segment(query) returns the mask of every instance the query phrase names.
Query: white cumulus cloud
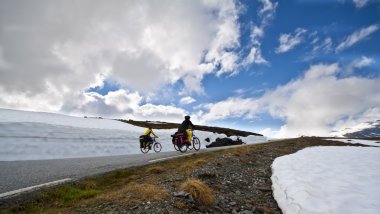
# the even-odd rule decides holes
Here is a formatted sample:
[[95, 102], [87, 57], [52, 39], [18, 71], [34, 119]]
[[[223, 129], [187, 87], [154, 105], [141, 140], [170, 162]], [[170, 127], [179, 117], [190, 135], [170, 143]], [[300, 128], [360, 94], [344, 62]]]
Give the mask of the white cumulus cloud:
[[275, 137], [284, 137], [304, 135], [315, 135], [326, 136], [339, 127], [343, 127], [344, 121], [353, 120], [348, 118], [353, 118], [357, 121], [361, 121], [360, 118], [367, 117], [365, 112], [369, 111], [380, 106], [380, 77], [372, 78], [350, 76], [342, 78], [338, 76], [342, 69], [337, 62], [332, 64], [322, 64], [312, 65], [302, 76], [274, 89], [265, 93], [262, 97], [256, 98], [251, 98], [231, 97], [225, 100], [202, 106], [206, 111], [201, 117], [205, 121], [219, 120], [234, 117], [239, 117], [249, 119], [255, 119], [256, 116], [263, 113], [269, 114], [274, 118], [282, 119], [286, 123], [278, 130], [265, 130], [266, 133], [275, 133]]
[[[157, 2], [132, 0], [131, 1], [117, 0], [104, 1], [100, 0], [59, 0], [55, 1], [42, 0], [25, 2], [13, 1], [0, 1], [0, 8], [8, 8], [0, 13], [0, 107], [45, 111], [58, 111], [72, 105], [73, 97], [88, 97], [87, 90], [91, 87], [102, 87], [104, 80], [117, 83], [122, 88], [138, 92], [143, 96], [180, 81], [184, 83], [184, 91], [188, 93], [203, 93], [202, 78], [207, 74], [234, 73], [239, 61], [238, 51], [240, 34], [238, 21], [239, 9], [234, 1], [225, 0], [219, 1], [177, 1], [165, 0]], [[128, 109], [120, 104], [115, 109]], [[110, 94], [106, 104], [112, 99]], [[91, 99], [101, 99], [95, 96]]]
[[137, 92], [132, 92], [121, 89], [120, 90], [109, 92], [105, 95], [94, 92], [87, 92], [83, 94], [80, 93], [69, 102], [65, 103], [62, 109], [62, 112], [73, 115], [82, 116], [98, 116], [121, 119], [119, 118], [128, 119], [140, 120], [161, 121], [165, 121], [178, 122], [182, 119], [184, 115], [189, 114], [183, 109], [168, 105], [155, 105], [151, 103], [147, 103], [143, 104], [143, 97]]

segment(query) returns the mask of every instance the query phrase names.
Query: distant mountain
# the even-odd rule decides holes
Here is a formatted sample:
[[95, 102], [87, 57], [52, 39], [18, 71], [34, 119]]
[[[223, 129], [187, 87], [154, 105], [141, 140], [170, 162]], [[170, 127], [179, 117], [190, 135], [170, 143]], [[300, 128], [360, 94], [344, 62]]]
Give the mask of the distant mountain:
[[362, 123], [356, 126], [351, 128], [348, 128], [338, 131], [332, 133], [337, 136], [341, 136], [351, 138], [379, 138], [380, 136], [380, 119], [376, 121]]
[[345, 137], [354, 138], [369, 138], [380, 137], [380, 120], [377, 120], [377, 122], [368, 122], [369, 125], [373, 127], [363, 129], [358, 131], [351, 132], [344, 135]]

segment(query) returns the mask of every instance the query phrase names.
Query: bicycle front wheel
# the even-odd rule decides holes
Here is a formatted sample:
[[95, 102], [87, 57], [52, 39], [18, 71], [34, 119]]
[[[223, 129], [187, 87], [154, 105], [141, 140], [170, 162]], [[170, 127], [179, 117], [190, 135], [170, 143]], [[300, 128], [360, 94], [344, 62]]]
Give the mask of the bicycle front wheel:
[[196, 137], [194, 137], [193, 140], [193, 147], [197, 152], [200, 148], [201, 144], [200, 145], [200, 140]]
[[174, 144], [173, 144], [176, 151], [180, 151], [178, 145]]
[[157, 153], [161, 151], [162, 147], [163, 146], [159, 143], [155, 143], [153, 146], [154, 151]]

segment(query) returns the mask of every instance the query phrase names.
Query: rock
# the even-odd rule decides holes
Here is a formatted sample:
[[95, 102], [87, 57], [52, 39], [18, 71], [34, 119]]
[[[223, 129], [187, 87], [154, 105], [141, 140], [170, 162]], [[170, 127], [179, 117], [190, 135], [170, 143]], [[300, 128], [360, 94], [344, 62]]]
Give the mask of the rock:
[[230, 206], [234, 206], [238, 203], [232, 201], [232, 202], [229, 203]]
[[253, 214], [253, 212], [249, 210], [242, 210], [244, 211], [240, 211], [239, 214]]
[[138, 208], [138, 206], [133, 206], [135, 207], [130, 208], [130, 210], [134, 210]]
[[222, 214], [224, 211], [224, 210], [218, 206], [214, 206], [214, 210], [215, 209], [221, 212]]
[[178, 192], [174, 192], [173, 195], [175, 197], [186, 197], [190, 195], [189, 193], [182, 191]]
[[236, 191], [235, 194], [237, 195], [241, 195], [241, 192], [240, 191]]
[[206, 145], [206, 148], [217, 147], [225, 146], [236, 145], [240, 145], [244, 143], [239, 137], [237, 140], [233, 140], [230, 138], [224, 137], [226, 138], [217, 138], [215, 141], [208, 145]]
[[263, 192], [267, 191], [271, 191], [273, 190], [269, 187], [258, 187], [256, 189], [260, 190], [261, 191], [265, 191]]

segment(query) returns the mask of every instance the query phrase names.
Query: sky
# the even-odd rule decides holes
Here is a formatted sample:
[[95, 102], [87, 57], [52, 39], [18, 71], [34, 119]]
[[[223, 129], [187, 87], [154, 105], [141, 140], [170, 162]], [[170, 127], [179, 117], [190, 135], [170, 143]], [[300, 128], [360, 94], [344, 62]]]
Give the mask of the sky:
[[45, 0], [22, 1], [18, 0], [0, 0], [0, 108], [50, 112], [79, 116], [96, 116], [140, 120], [182, 122], [184, 115], [190, 115], [195, 124], [219, 126], [258, 132], [271, 137], [290, 137], [304, 135], [328, 136], [334, 131], [354, 126], [360, 123], [380, 119], [380, 0], [291, 0], [287, 1], [263, 0], [186, 0], [137, 1], [127, 0], [59, 0], [55, 1]]

